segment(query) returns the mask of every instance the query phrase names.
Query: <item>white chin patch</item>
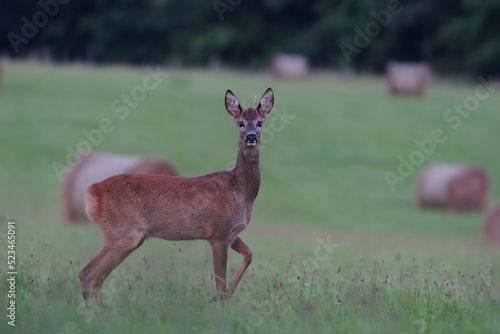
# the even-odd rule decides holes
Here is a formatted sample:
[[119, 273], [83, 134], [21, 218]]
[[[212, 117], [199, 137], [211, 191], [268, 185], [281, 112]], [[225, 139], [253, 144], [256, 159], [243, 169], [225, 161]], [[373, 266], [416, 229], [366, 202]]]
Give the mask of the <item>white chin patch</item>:
[[247, 142], [247, 144], [246, 142], [247, 146], [256, 146], [257, 142]]

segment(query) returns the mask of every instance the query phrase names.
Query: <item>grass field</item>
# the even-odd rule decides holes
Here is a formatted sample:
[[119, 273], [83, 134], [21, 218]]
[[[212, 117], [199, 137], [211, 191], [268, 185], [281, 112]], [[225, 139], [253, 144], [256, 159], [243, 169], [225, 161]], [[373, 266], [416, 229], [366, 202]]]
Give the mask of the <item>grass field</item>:
[[[482, 231], [484, 216], [478, 213], [452, 214], [435, 210], [422, 211], [415, 206], [415, 187], [421, 166], [391, 190], [383, 174], [387, 171], [397, 173], [400, 155], [406, 159], [418, 148], [414, 141], [429, 139], [434, 128], [442, 128], [448, 137], [422, 162], [476, 163], [486, 167], [492, 186], [490, 204], [495, 205], [500, 197], [500, 162], [495, 148], [500, 141], [499, 86], [488, 98], [482, 99], [466, 119], [443, 120], [446, 111], [474, 95], [479, 82], [433, 82], [425, 98], [388, 97], [382, 78], [347, 80], [319, 73], [304, 81], [278, 81], [263, 74], [247, 74], [228, 71], [172, 70], [143, 98], [118, 111], [122, 94], [136, 94], [149, 72], [143, 68], [64, 66], [52, 66], [18, 62], [5, 63], [5, 84], [0, 90], [0, 217], [2, 221], [0, 263], [3, 272], [1, 333], [269, 333], [498, 333], [500, 329], [500, 249], [484, 245]], [[83, 309], [77, 272], [97, 253], [101, 245], [100, 233], [96, 225], [68, 226], [60, 221], [59, 180], [53, 163], [64, 165], [69, 151], [83, 147], [84, 131], [98, 129], [102, 119], [108, 118], [113, 126], [92, 149], [119, 153], [156, 155], [173, 160], [184, 176], [194, 176], [228, 168], [236, 156], [236, 130], [222, 103], [225, 91], [230, 88], [248, 106], [271, 85], [275, 93], [275, 109], [268, 118], [261, 157], [262, 187], [254, 206], [254, 217], [242, 237], [253, 250], [254, 260], [236, 292], [223, 306], [209, 301], [213, 294], [211, 252], [205, 241], [173, 242], [149, 240], [128, 258], [106, 281], [104, 295], [108, 307], [101, 309]], [[16, 327], [7, 325], [7, 223], [10, 218], [16, 220]], [[234, 252], [230, 254], [230, 269], [232, 274], [242, 259]]]

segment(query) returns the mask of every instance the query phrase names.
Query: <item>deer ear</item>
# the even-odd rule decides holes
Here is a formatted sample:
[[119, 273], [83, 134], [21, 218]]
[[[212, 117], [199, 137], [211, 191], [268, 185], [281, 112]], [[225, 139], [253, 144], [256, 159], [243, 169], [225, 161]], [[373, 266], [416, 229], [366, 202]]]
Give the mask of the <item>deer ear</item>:
[[227, 90], [225, 97], [225, 103], [226, 109], [230, 115], [231, 115], [235, 118], [237, 118], [241, 116], [242, 110], [238, 100], [232, 92], [231, 90]]
[[257, 111], [261, 117], [265, 117], [272, 109], [274, 104], [274, 94], [271, 88], [268, 88], [262, 97], [257, 108]]

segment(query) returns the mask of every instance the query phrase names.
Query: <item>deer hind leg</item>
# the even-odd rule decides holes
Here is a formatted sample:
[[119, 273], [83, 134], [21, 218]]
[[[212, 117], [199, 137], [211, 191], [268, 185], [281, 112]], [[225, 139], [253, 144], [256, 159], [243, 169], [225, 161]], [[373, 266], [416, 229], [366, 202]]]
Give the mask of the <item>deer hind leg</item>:
[[117, 240], [113, 240], [105, 239], [105, 244], [102, 249], [79, 274], [79, 276], [82, 286], [82, 293], [83, 297], [87, 303], [93, 298], [95, 298], [96, 302], [102, 305], [102, 300], [101, 289], [105, 280], [112, 271], [129, 255], [136, 249], [141, 246], [144, 240], [144, 237], [139, 238], [128, 238]]
[[221, 301], [227, 298], [225, 294], [226, 294], [226, 274], [227, 262], [228, 246], [226, 241], [209, 241], [212, 248], [213, 261], [214, 271], [214, 279], [216, 292], [217, 296], [213, 299]]
[[241, 240], [238, 236], [232, 244], [231, 248], [243, 256], [243, 261], [240, 266], [235, 276], [227, 289], [226, 294], [228, 297], [232, 295], [238, 284], [245, 272], [248, 267], [252, 261], [252, 252], [250, 248]]

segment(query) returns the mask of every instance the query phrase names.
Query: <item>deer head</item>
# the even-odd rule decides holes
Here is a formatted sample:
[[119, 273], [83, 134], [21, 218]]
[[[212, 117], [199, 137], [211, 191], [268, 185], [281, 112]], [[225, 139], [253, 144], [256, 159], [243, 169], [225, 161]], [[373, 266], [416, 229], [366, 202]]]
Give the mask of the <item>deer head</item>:
[[251, 148], [258, 146], [260, 143], [260, 136], [263, 124], [268, 113], [272, 110], [274, 103], [274, 95], [272, 89], [268, 88], [260, 100], [258, 106], [255, 106], [256, 102], [256, 98], [252, 108], [241, 107], [239, 101], [231, 90], [227, 90], [225, 97], [225, 103], [228, 113], [232, 116], [234, 121], [238, 127], [240, 136], [239, 137], [240, 146], [244, 146]]

